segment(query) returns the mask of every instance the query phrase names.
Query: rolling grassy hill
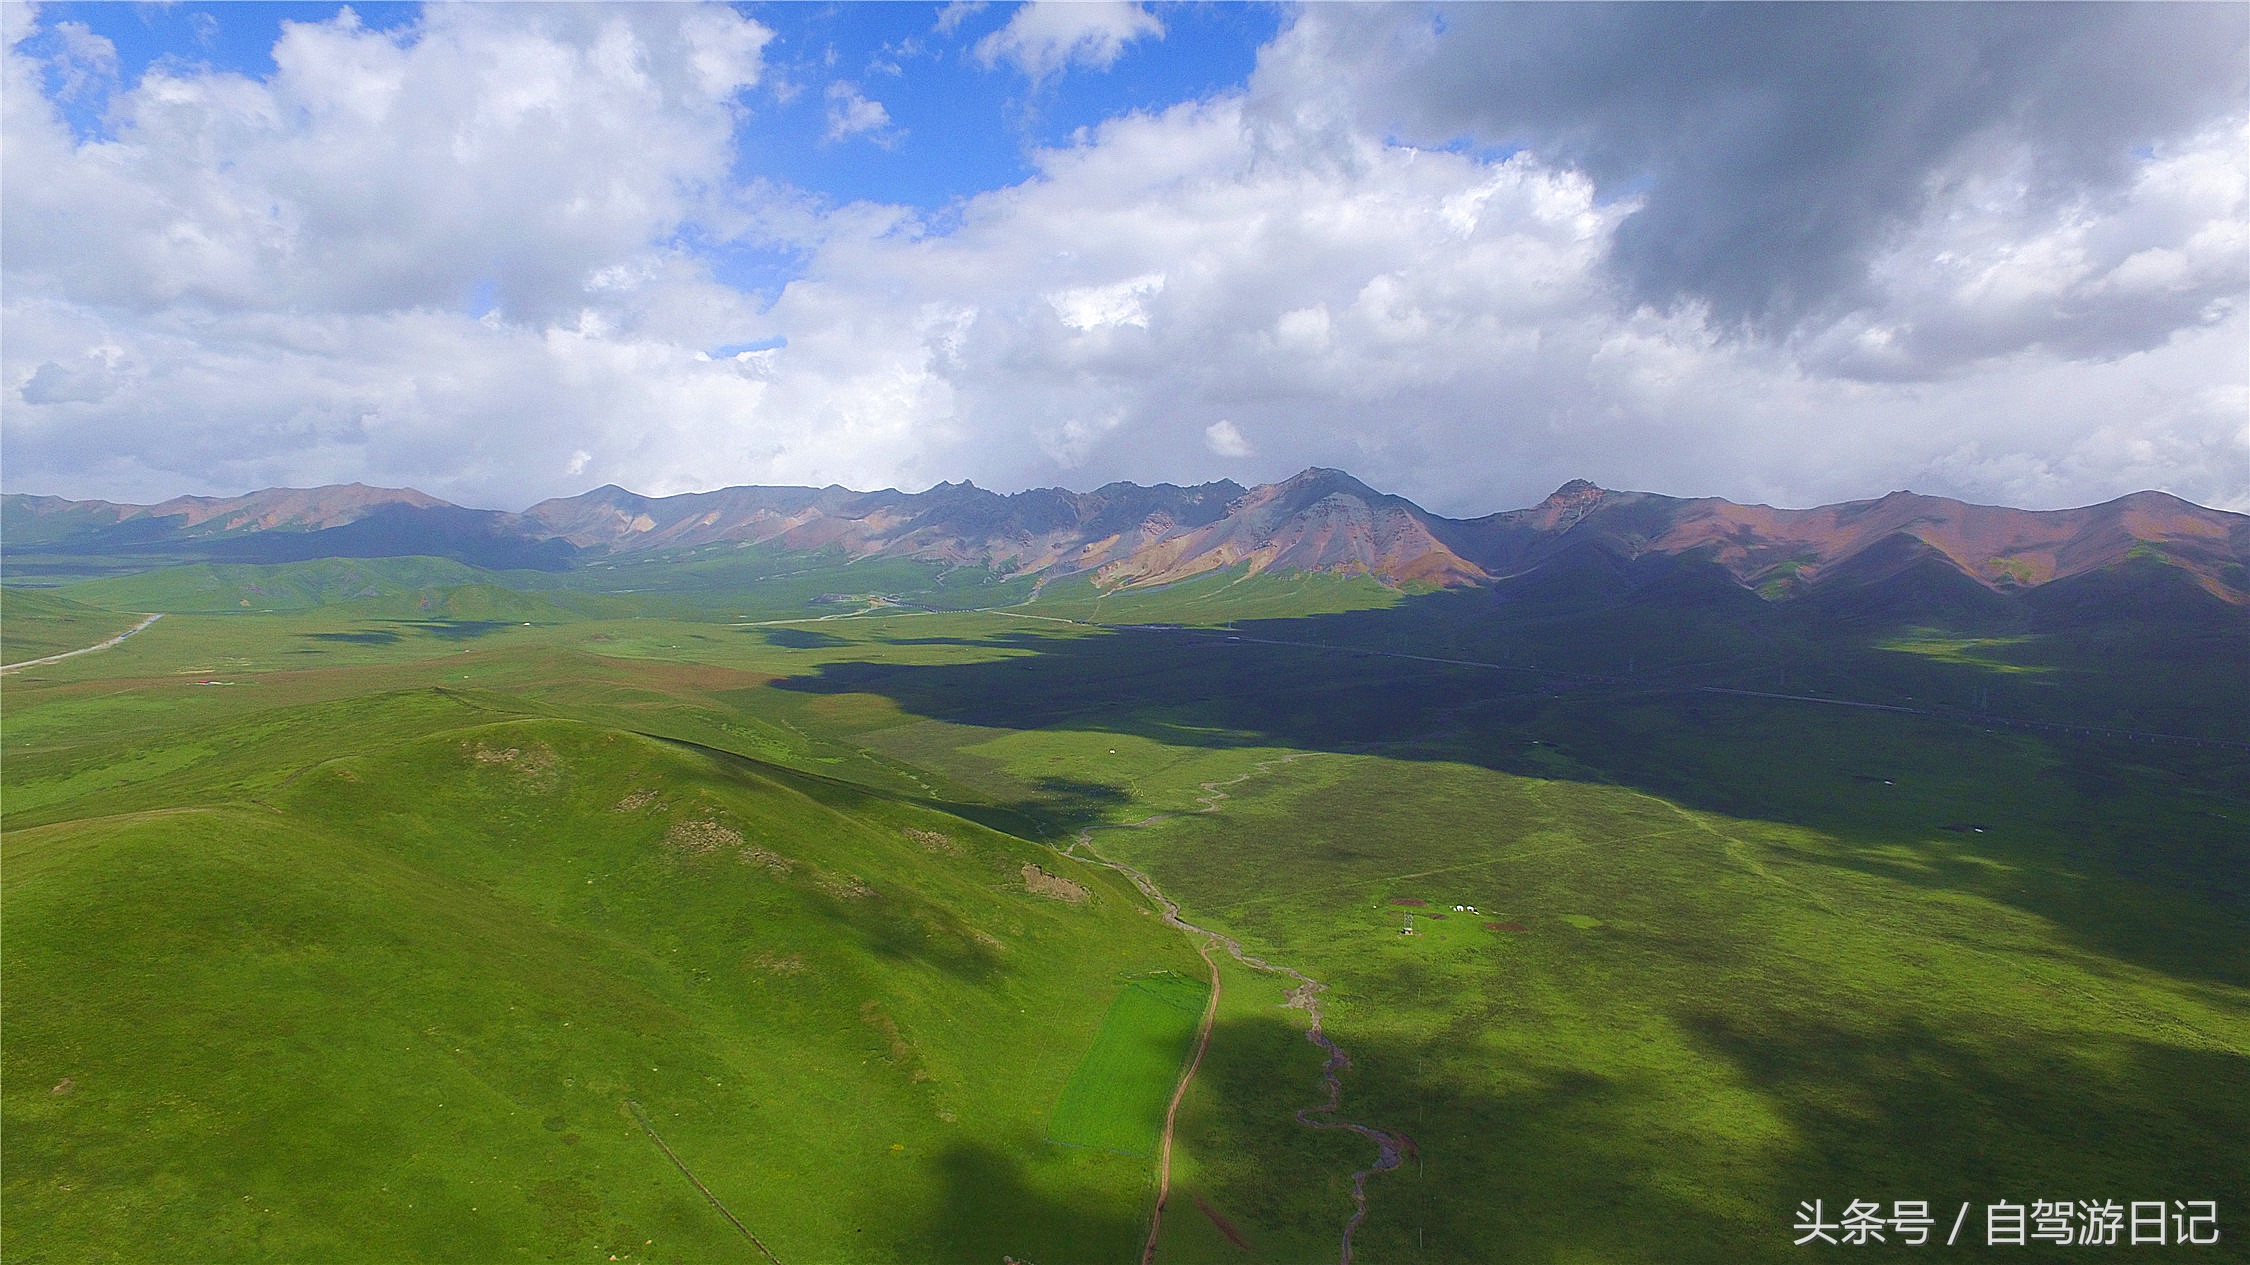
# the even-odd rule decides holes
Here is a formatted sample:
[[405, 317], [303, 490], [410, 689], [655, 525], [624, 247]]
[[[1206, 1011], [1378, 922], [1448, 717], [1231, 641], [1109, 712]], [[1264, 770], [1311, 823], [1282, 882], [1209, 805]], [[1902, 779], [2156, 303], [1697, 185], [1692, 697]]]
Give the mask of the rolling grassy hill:
[[[10, 1260], [294, 1260], [721, 1259], [748, 1249], [635, 1121], [635, 1103], [698, 1178], [785, 1260], [1102, 1259], [1129, 1251], [1145, 1212], [1143, 1162], [1046, 1146], [1044, 1119], [1132, 976], [1196, 965], [1118, 880], [931, 806], [620, 728], [510, 714], [492, 702], [421, 688], [243, 713], [184, 728], [12, 748], [6, 857], [7, 1192]], [[1021, 871], [1035, 857], [1089, 894], [1072, 903], [1030, 891]]]
[[0, 662], [17, 663], [87, 647], [132, 627], [137, 620], [132, 614], [34, 589], [0, 588]]

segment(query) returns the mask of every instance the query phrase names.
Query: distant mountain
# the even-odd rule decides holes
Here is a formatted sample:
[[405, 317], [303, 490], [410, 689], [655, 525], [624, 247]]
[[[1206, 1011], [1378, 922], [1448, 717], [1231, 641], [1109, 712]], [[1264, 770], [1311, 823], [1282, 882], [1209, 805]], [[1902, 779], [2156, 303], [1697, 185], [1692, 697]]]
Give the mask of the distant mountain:
[[651, 499], [611, 486], [533, 506], [521, 517], [574, 546], [636, 552], [730, 541], [809, 551], [837, 546], [853, 556], [907, 556], [1016, 572], [1089, 570], [1173, 534], [1221, 520], [1245, 489], [1226, 480], [1193, 488], [1115, 483], [1088, 493], [1046, 488], [1003, 497], [967, 484], [942, 483], [922, 494], [825, 489], [745, 487]]
[[183, 496], [156, 505], [142, 506], [25, 495], [6, 496], [4, 528], [7, 540], [17, 543], [30, 539], [54, 539], [132, 524], [141, 525], [140, 535], [160, 534], [206, 537], [232, 533], [281, 530], [309, 531], [346, 525], [388, 505], [418, 508], [446, 507], [449, 503], [416, 490], [375, 488], [356, 483], [307, 489], [275, 488], [231, 498]]
[[1559, 549], [1588, 542], [1621, 557], [1690, 556], [1708, 560], [1768, 597], [1788, 597], [1867, 586], [1916, 569], [1956, 574], [1991, 592], [2015, 592], [2118, 566], [2137, 556], [2180, 568], [2207, 594], [2233, 604], [2250, 600], [2250, 516], [2207, 509], [2160, 492], [2138, 492], [2097, 506], [2055, 511], [2033, 511], [1977, 505], [1902, 491], [1881, 498], [1796, 511], [1740, 505], [1716, 498], [1680, 499], [1646, 493], [1614, 492], [1575, 480], [1535, 507], [1445, 525], [1445, 538], [1495, 576], [1532, 570]]
[[849, 557], [908, 557], [1038, 579], [1090, 574], [1101, 586], [1153, 587], [1228, 568], [1361, 573], [1395, 585], [1446, 586], [1524, 582], [1630, 589], [1701, 572], [1769, 600], [1808, 600], [1838, 605], [1967, 607], [2058, 585], [2049, 605], [2186, 586], [2189, 602], [2250, 604], [2250, 518], [2146, 491], [2082, 509], [2032, 512], [1898, 492], [1878, 499], [1800, 510], [1611, 490], [1574, 480], [1535, 506], [1474, 519], [1445, 519], [1334, 470], [1312, 469], [1279, 483], [1246, 489], [1228, 480], [1191, 487], [1114, 483], [1086, 493], [1044, 488], [1004, 496], [964, 483], [942, 483], [922, 493], [752, 486], [652, 499], [610, 485], [513, 514], [456, 507], [418, 492], [353, 486], [270, 490], [232, 499], [186, 498], [146, 507], [10, 494], [0, 506], [0, 544], [9, 554], [131, 554], [228, 561], [430, 555], [491, 567], [566, 568], [595, 555], [635, 555], [737, 542], [794, 551], [840, 550]]
[[180, 497], [150, 507], [15, 494], [0, 497], [0, 555], [12, 560], [28, 555], [137, 556], [155, 560], [273, 563], [337, 557], [440, 556], [493, 569], [561, 569], [576, 551], [542, 531], [525, 529], [517, 515], [460, 507], [416, 490], [375, 488], [356, 483], [307, 489], [274, 488], [232, 498]]

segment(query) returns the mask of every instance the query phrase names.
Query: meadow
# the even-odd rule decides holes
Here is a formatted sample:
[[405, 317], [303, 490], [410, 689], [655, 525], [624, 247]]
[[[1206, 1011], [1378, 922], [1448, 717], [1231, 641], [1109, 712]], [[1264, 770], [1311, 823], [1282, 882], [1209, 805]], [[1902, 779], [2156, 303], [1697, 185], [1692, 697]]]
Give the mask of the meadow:
[[1143, 1158], [1155, 1153], [1160, 1140], [1164, 1111], [1211, 991], [1206, 983], [1167, 973], [1132, 981], [1112, 1002], [1094, 1042], [1076, 1068], [1048, 1120], [1049, 1139], [1064, 1146], [1093, 1148]]
[[[1183, 916], [1320, 981], [1325, 1028], [1347, 1054], [1341, 1115], [1414, 1140], [1406, 1166], [1368, 1177], [1362, 1260], [1791, 1260], [1797, 1202], [2218, 1199], [2227, 1238], [2194, 1259], [2243, 1259], [2235, 1222], [2250, 1175], [2250, 755], [2230, 745], [2249, 678], [2223, 629], [2070, 631], [1924, 611], [1894, 622], [1699, 599], [1663, 609], [1522, 594], [1401, 594], [1352, 580], [1220, 577], [1141, 594], [1022, 590], [905, 566], [884, 574], [717, 553], [601, 580], [384, 560], [153, 571], [0, 602], [5, 657], [158, 609], [175, 612], [122, 645], [5, 678], [0, 1035], [9, 1260], [757, 1259], [650, 1133], [782, 1261], [1120, 1261], [1138, 1254], [1154, 1198], [1152, 1140], [1204, 1001], [1205, 964], [1119, 874], [1060, 854], [1083, 828], [1181, 905]], [[1332, 1260], [1373, 1145], [1295, 1118], [1321, 1098], [1321, 1060], [1280, 978], [1218, 955], [1224, 988], [1210, 1049], [1183, 1104], [1159, 1261]], [[1979, 723], [2007, 716], [2174, 726], [2204, 745]]]

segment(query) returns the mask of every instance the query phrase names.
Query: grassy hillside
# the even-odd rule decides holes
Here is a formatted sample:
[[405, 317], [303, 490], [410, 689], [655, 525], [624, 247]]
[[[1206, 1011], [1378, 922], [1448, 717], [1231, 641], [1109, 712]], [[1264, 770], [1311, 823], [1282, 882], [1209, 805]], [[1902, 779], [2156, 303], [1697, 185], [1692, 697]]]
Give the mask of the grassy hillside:
[[42, 590], [9, 586], [0, 589], [0, 662], [18, 663], [90, 646], [121, 633], [140, 621], [138, 616], [92, 606]]
[[70, 587], [68, 596], [77, 601], [116, 608], [183, 612], [298, 611], [333, 603], [385, 601], [390, 609], [419, 601], [421, 595], [488, 582], [491, 574], [452, 560], [433, 558], [339, 559], [268, 565], [198, 563], [79, 583]]
[[[634, 1260], [712, 1260], [747, 1248], [633, 1120], [635, 1102], [702, 1181], [785, 1260], [1081, 1259], [1122, 1255], [1138, 1235], [1148, 1180], [1144, 1161], [1047, 1145], [1045, 1119], [1130, 978], [1197, 964], [1117, 880], [950, 814], [712, 751], [566, 720], [521, 720], [422, 689], [246, 716], [153, 743], [49, 745], [10, 756], [10, 786], [32, 801], [6, 833], [9, 1259], [579, 1259], [629, 1249]], [[1029, 890], [1025, 865], [1062, 872], [1086, 894], [1074, 903]], [[86, 775], [135, 762], [141, 778]]]

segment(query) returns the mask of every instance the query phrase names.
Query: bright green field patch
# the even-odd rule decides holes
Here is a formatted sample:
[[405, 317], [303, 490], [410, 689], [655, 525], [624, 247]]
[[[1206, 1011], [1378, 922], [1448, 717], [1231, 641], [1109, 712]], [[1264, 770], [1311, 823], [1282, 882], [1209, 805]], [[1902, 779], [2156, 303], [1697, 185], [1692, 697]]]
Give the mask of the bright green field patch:
[[2035, 674], [2051, 672], [2052, 667], [2005, 662], [1993, 656], [2010, 648], [2029, 644], [2035, 639], [2029, 636], [1973, 637], [1951, 636], [1931, 629], [1917, 629], [1912, 633], [1875, 642], [1877, 649], [1923, 656], [1941, 662], [1964, 665], [2004, 674]]
[[1178, 975], [1162, 973], [1132, 981], [1112, 1003], [1091, 1049], [1077, 1067], [1059, 1099], [1049, 1122], [1049, 1137], [1060, 1144], [1147, 1156], [1158, 1142], [1165, 1110], [1210, 991], [1207, 984]]

